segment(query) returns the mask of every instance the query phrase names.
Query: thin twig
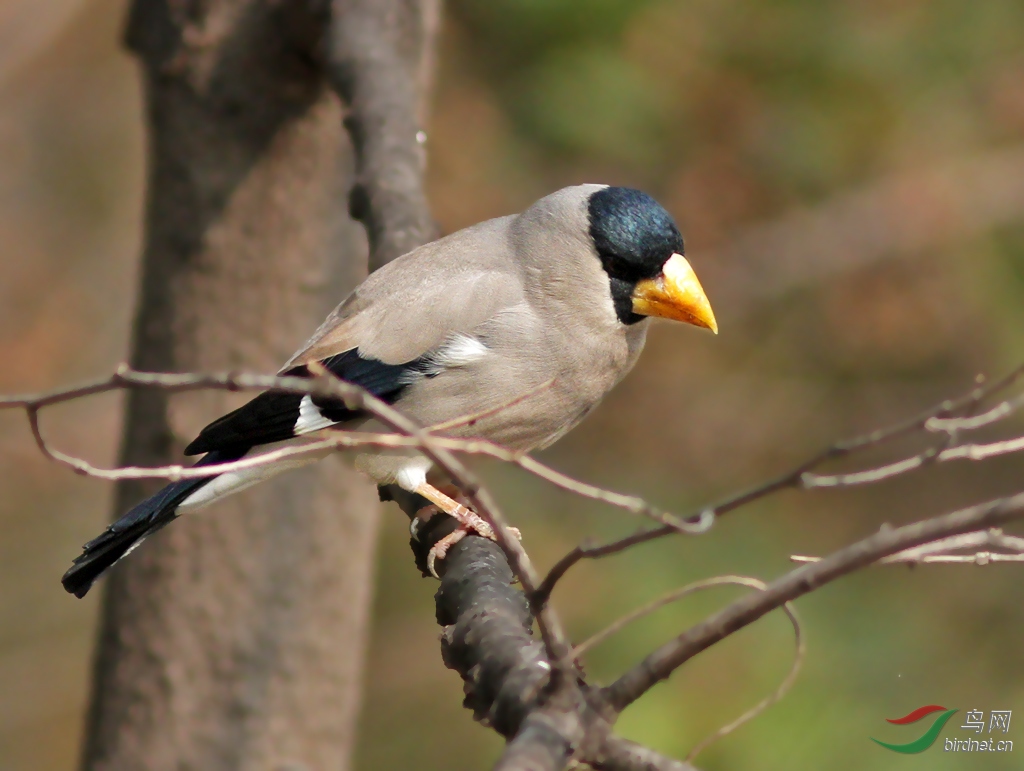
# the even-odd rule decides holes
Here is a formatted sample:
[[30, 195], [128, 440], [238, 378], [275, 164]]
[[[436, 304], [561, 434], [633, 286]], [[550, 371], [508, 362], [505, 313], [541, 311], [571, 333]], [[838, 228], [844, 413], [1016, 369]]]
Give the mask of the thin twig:
[[929, 431], [938, 431], [947, 432], [975, 430], [987, 426], [1005, 419], [1024, 406], [1024, 394], [1015, 398], [1003, 401], [981, 414], [968, 417], [948, 418], [931, 418], [925, 424], [924, 428]]
[[658, 522], [673, 532], [689, 535], [699, 535], [708, 531], [713, 523], [713, 517], [700, 517], [696, 521], [682, 519], [655, 507], [639, 497], [618, 493], [577, 480], [544, 464], [528, 455], [523, 455], [508, 459], [526, 471], [563, 489], [581, 496], [606, 503]]
[[[576, 646], [572, 654], [578, 658], [629, 625], [672, 603], [703, 590], [724, 585], [739, 585], [762, 591], [767, 591], [767, 584], [759, 579], [747, 576], [725, 575], [697, 581], [667, 593], [644, 606], [618, 619]], [[799, 618], [791, 603], [787, 602], [781, 606], [793, 626], [795, 638], [795, 657], [789, 671], [784, 679], [774, 691], [732, 722], [720, 728], [693, 747], [685, 759], [688, 763], [708, 746], [756, 717], [768, 708], [782, 699], [796, 680], [806, 653], [806, 647]]]
[[1024, 451], [1024, 436], [985, 444], [976, 443], [959, 445], [940, 452], [938, 459], [940, 462], [957, 459], [967, 459], [977, 461], [987, 459], [991, 457]]
[[622, 710], [692, 657], [786, 602], [797, 598], [857, 569], [873, 563], [889, 555], [942, 538], [998, 525], [1024, 516], [1024, 493], [1018, 493], [897, 528], [883, 527], [878, 533], [837, 551], [818, 562], [800, 566], [769, 584], [767, 591], [738, 600], [659, 648], [604, 690], [615, 710]]
[[[1013, 386], [1024, 377], [1023, 363], [1001, 379], [976, 386], [959, 398], [944, 401], [912, 418], [833, 445], [814, 455], [791, 470], [749, 490], [698, 510], [682, 521], [698, 525], [785, 489], [805, 489], [811, 487], [837, 487], [880, 481], [918, 468], [939, 458], [942, 453], [954, 449], [949, 446], [954, 440], [960, 423], [935, 422], [951, 420], [960, 413], [969, 412], [967, 417], [959, 416], [954, 419], [972, 421], [984, 418], [990, 423], [1003, 419], [1024, 404], [1024, 397], [1009, 399], [979, 417], [972, 412], [987, 399]], [[905, 459], [876, 469], [837, 476], [853, 479], [829, 484], [835, 478], [810, 473], [825, 463], [845, 457], [864, 449], [881, 445], [921, 430], [941, 431], [946, 434], [940, 448], [930, 448], [911, 459]], [[662, 527], [639, 530], [625, 537], [595, 546], [584, 544], [574, 548], [555, 563], [539, 586], [537, 602], [546, 602], [557, 584], [571, 568], [584, 559], [595, 559], [613, 555], [639, 544], [658, 539], [676, 532], [672, 527]]]
[[933, 462], [938, 458], [939, 454], [930, 448], [920, 454], [874, 468], [866, 470], [832, 475], [822, 475], [806, 472], [801, 477], [799, 486], [805, 489], [849, 487], [880, 482], [919, 468], [926, 464], [929, 460]]
[[[254, 384], [253, 377], [234, 374], [219, 376], [166, 375], [155, 373], [139, 373], [122, 366], [113, 377], [81, 386], [59, 390], [36, 396], [27, 395], [0, 400], [0, 408], [23, 407], [26, 411], [34, 439], [44, 456], [81, 474], [110, 481], [129, 479], [166, 479], [172, 481], [190, 478], [206, 478], [223, 473], [267, 465], [289, 458], [321, 454], [336, 449], [369, 446], [422, 448], [422, 440], [401, 434], [369, 433], [334, 430], [302, 445], [278, 448], [261, 454], [225, 463], [188, 467], [177, 464], [159, 467], [100, 467], [51, 447], [42, 434], [37, 412], [43, 406], [119, 388], [149, 386], [174, 391], [200, 387], [209, 388], [268, 390], [274, 388], [294, 393], [314, 394], [315, 390], [307, 379], [300, 380], [306, 387], [296, 388], [296, 379], [283, 376], [268, 377], [262, 386]], [[690, 524], [649, 504], [643, 499], [600, 488], [572, 478], [527, 455], [484, 440], [437, 436], [433, 440], [437, 446], [456, 452], [484, 455], [514, 464], [564, 490], [612, 505], [651, 519], [683, 534], [698, 534], [708, 529], [698, 524]], [[519, 403], [538, 392], [540, 387], [485, 412], [460, 418], [424, 430], [429, 434], [463, 424]], [[550, 381], [541, 387], [549, 387]]]
[[[738, 728], [754, 719], [783, 698], [796, 681], [806, 655], [806, 644], [797, 612], [791, 602], [785, 602], [781, 607], [790, 621], [794, 631], [795, 652], [793, 661], [787, 674], [774, 691], [732, 721], [698, 742], [686, 756], [686, 761], [691, 762], [705, 749], [713, 743], [733, 732]], [[763, 592], [768, 590], [768, 585], [761, 581], [750, 577], [731, 576], [731, 582], [747, 586]]]
[[572, 654], [578, 658], [635, 622], [650, 615], [660, 609], [691, 595], [710, 588], [726, 585], [742, 585], [763, 590], [763, 582], [751, 577], [742, 576], [724, 575], [696, 581], [670, 591], [645, 605], [621, 617], [575, 646]]
[[[973, 564], [981, 566], [998, 562], [1024, 562], [1024, 538], [1004, 534], [998, 527], [985, 530], [966, 533], [938, 540], [894, 554], [880, 560], [876, 564], [882, 565], [897, 564]], [[791, 555], [791, 561], [801, 563], [813, 563], [821, 561], [821, 557], [802, 555]], [[955, 554], [950, 552], [986, 547], [1010, 550], [1005, 552], [978, 551], [968, 554]]]
[[801, 480], [801, 485], [804, 489], [846, 487], [879, 482], [920, 468], [926, 465], [964, 459], [978, 461], [1001, 455], [1024, 451], [1024, 436], [988, 443], [971, 443], [952, 446], [941, 449], [931, 447], [915, 455], [878, 467], [862, 471], [831, 475], [824, 475], [805, 473]]

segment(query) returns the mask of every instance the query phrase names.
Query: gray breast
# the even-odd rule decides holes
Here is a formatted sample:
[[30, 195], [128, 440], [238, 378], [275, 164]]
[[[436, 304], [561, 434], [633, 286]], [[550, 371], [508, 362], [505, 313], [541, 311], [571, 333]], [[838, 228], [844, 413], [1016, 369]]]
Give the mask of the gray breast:
[[451, 436], [484, 438], [514, 449], [528, 450], [548, 445], [575, 426], [633, 366], [642, 346], [647, 323], [605, 331], [600, 337], [550, 327], [525, 305], [504, 311], [446, 350], [439, 351], [439, 360], [447, 356], [447, 366], [419, 378], [404, 393], [397, 406], [424, 425], [432, 426], [479, 416], [445, 432]]

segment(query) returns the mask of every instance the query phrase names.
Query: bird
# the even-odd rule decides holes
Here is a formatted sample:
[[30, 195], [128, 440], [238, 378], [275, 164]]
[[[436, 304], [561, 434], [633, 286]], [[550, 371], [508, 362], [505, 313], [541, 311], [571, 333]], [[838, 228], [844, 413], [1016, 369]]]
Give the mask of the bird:
[[[642, 350], [653, 316], [680, 321], [718, 333], [717, 323], [706, 294], [684, 254], [684, 240], [672, 216], [649, 194], [627, 187], [583, 183], [550, 193], [521, 212], [475, 224], [415, 249], [377, 269], [351, 292], [279, 372], [306, 378], [326, 371], [365, 390], [423, 426], [450, 426], [441, 436], [484, 439], [515, 451], [531, 451], [549, 446], [578, 424], [633, 367]], [[375, 418], [338, 400], [269, 390], [206, 426], [185, 449], [185, 455], [202, 455], [195, 466], [223, 463], [315, 441], [334, 431], [384, 431]], [[105, 571], [169, 522], [293, 467], [321, 459], [330, 449], [308, 456], [292, 456], [203, 478], [191, 477], [175, 481], [128, 511], [87, 544], [61, 579], [65, 590], [81, 598]], [[347, 460], [379, 486], [394, 485], [424, 498], [460, 522], [454, 537], [470, 532], [495, 537], [484, 520], [440, 490], [431, 461], [415, 449], [363, 446], [346, 450]], [[450, 542], [431, 551], [430, 568], [443, 555]]]

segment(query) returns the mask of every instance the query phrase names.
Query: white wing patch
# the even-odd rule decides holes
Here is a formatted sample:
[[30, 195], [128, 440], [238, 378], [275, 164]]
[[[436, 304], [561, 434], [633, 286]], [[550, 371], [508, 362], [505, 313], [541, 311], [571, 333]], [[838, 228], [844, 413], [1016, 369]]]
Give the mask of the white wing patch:
[[466, 366], [484, 357], [489, 353], [489, 349], [479, 339], [462, 334], [456, 334], [445, 343], [437, 353], [435, 359], [438, 366], [447, 368]]
[[450, 370], [457, 367], [465, 367], [489, 354], [490, 349], [474, 337], [467, 335], [457, 334], [444, 341], [442, 345], [429, 356], [426, 369], [422, 371], [424, 375], [438, 375], [446, 370]]
[[463, 367], [481, 359], [489, 353], [487, 346], [479, 340], [464, 334], [459, 333], [451, 336], [438, 348], [426, 357], [425, 366], [413, 376], [417, 379], [422, 376], [435, 376], [447, 369]]
[[309, 395], [305, 395], [302, 399], [299, 406], [299, 415], [293, 427], [293, 433], [297, 436], [317, 431], [335, 425], [334, 421], [324, 417]]
[[459, 333], [450, 336], [437, 348], [423, 357], [422, 364], [399, 377], [399, 382], [406, 385], [412, 385], [424, 377], [432, 377], [440, 374], [449, 369], [467, 366], [490, 354], [490, 349], [479, 339]]

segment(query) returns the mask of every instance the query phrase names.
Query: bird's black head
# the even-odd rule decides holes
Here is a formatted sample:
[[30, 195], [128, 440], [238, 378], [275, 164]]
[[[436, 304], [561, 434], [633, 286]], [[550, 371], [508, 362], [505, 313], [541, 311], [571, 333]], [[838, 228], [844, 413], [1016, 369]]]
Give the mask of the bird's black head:
[[606, 187], [592, 194], [588, 204], [591, 237], [604, 268], [610, 278], [612, 298], [619, 320], [626, 324], [636, 323], [644, 317], [632, 311], [632, 294], [637, 282], [656, 277], [673, 253], [683, 254], [684, 248], [683, 239], [671, 216], [650, 196], [638, 190], [621, 187]]

